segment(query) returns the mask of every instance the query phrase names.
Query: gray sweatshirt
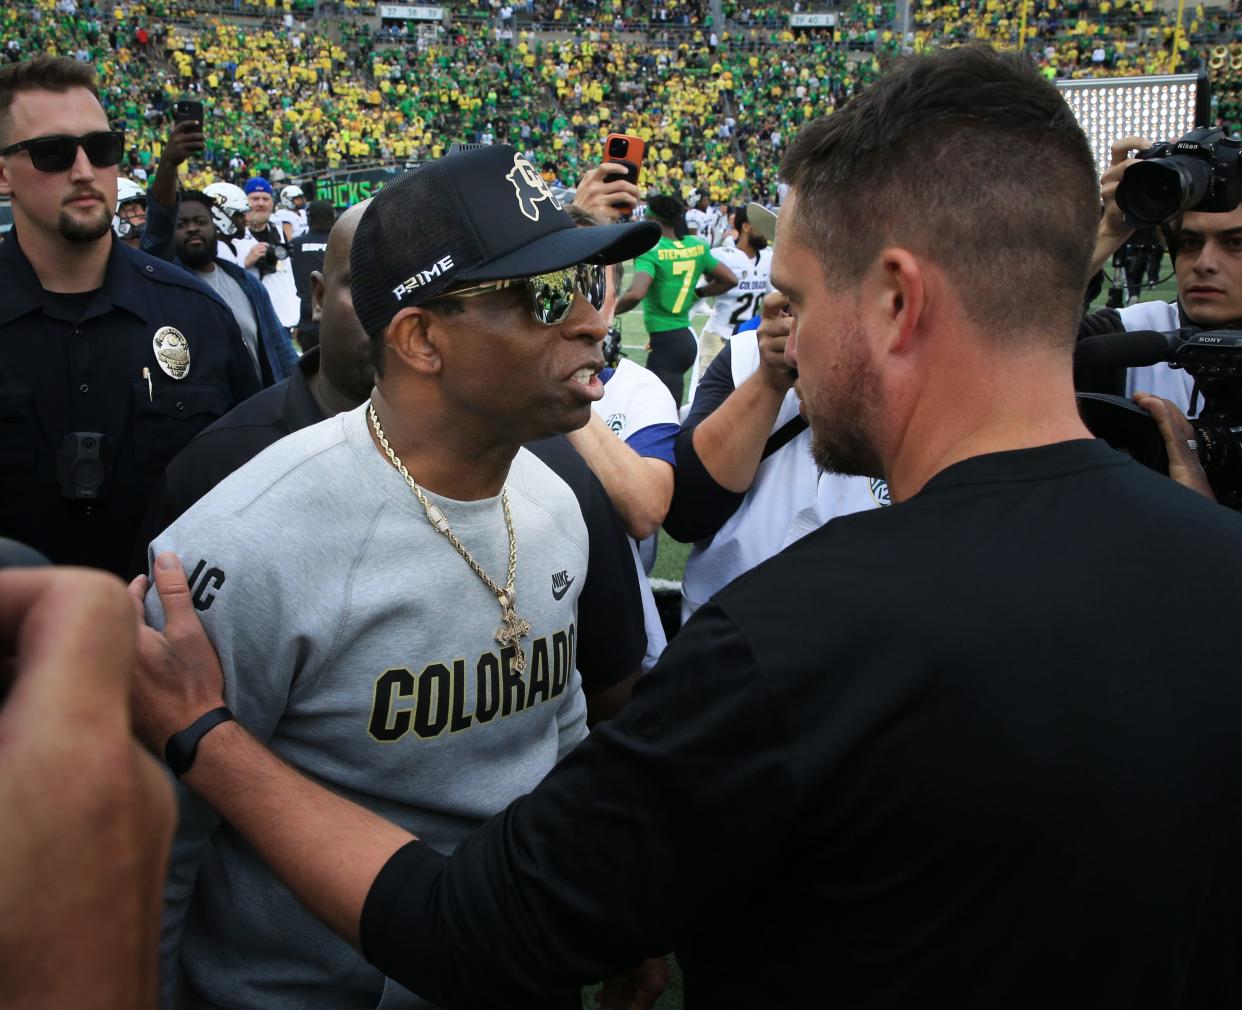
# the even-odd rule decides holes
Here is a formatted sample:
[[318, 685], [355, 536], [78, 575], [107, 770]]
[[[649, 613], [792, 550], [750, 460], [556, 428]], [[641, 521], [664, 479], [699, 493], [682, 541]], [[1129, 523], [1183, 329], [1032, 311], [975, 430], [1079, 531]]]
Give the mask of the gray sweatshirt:
[[[523, 449], [514, 461], [507, 482], [517, 546], [516, 609], [533, 627], [524, 645], [528, 666], [520, 675], [494, 639], [501, 613], [495, 596], [428, 521], [416, 497], [371, 441], [364, 406], [281, 439], [217, 487], [153, 542], [151, 552], [175, 550], [186, 569], [197, 608], [224, 667], [227, 702], [242, 725], [293, 766], [448, 853], [479, 823], [531, 789], [585, 734], [585, 704], [574, 662], [576, 605], [588, 558], [587, 533], [573, 492], [547, 466]], [[305, 910], [234, 831], [184, 788], [179, 788], [180, 818], [168, 878], [161, 956], [164, 1006], [260, 1009], [419, 1007], [427, 1004], [384, 977]], [[505, 581], [509, 546], [499, 498], [464, 503], [428, 495], [442, 509], [460, 540], [498, 585]], [[164, 626], [157, 594], [147, 597], [148, 623]]]

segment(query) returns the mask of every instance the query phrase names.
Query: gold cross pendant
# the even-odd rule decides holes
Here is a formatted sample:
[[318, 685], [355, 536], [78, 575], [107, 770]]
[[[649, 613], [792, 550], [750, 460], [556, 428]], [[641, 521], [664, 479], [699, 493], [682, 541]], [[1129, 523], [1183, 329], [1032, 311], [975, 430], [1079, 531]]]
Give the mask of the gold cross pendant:
[[521, 644], [521, 638], [529, 635], [531, 628], [530, 623], [517, 615], [513, 601], [506, 598], [502, 602], [502, 625], [497, 629], [495, 637], [502, 648], [512, 645], [516, 650], [512, 663], [513, 669], [519, 673], [525, 672], [526, 660]]

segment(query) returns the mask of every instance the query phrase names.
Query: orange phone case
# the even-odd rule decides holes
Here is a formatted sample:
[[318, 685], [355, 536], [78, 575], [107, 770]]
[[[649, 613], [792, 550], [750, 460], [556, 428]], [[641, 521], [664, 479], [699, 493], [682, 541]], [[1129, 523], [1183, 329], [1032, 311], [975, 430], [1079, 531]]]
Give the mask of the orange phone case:
[[[632, 135], [618, 134], [614, 133], [607, 136], [604, 142], [604, 161], [624, 164], [629, 167], [626, 177], [632, 184], [637, 184], [639, 173], [645, 153], [645, 142], [640, 138]], [[611, 152], [614, 139], [627, 141], [625, 157], [614, 156]]]

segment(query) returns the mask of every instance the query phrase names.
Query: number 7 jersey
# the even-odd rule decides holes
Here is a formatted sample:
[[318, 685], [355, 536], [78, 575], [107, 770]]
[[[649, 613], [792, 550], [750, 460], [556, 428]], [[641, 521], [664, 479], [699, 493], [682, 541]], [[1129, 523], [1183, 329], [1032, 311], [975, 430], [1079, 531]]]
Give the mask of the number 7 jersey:
[[733, 246], [722, 246], [712, 250], [712, 256], [731, 270], [738, 279], [738, 284], [728, 292], [715, 297], [713, 312], [705, 329], [728, 338], [738, 326], [761, 312], [763, 296], [773, 289], [770, 280], [772, 251], [769, 247], [761, 250], [755, 259]]
[[644, 323], [649, 333], [659, 332], [688, 327], [690, 314], [696, 300], [695, 288], [702, 274], [715, 268], [718, 263], [705, 240], [692, 236], [683, 239], [661, 238], [657, 246], [636, 258], [634, 262], [634, 272], [647, 273], [653, 280], [643, 302]]

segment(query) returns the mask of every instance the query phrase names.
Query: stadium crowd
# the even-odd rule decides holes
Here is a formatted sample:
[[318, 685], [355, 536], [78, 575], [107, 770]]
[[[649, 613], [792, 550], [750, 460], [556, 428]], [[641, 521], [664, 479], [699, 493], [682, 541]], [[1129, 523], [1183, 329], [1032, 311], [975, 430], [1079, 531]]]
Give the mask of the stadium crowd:
[[[292, 26], [161, 31], [131, 10], [102, 50], [108, 78], [74, 55], [14, 59], [0, 70], [0, 186], [17, 222], [0, 249], [0, 649], [0, 801], [12, 814], [0, 829], [0, 962], [13, 1003], [106, 1010], [454, 1005], [576, 1008], [594, 981], [604, 1010], [648, 1010], [666, 986], [674, 950], [696, 1000], [793, 1009], [833, 989], [842, 1004], [1012, 1006], [1215, 1008], [1240, 999], [1242, 699], [1229, 623], [1204, 622], [1189, 658], [1182, 636], [1133, 634], [1152, 580], [1191, 578], [1209, 600], [1235, 600], [1242, 580], [1242, 468], [1219, 464], [1217, 438], [1238, 450], [1234, 387], [1215, 370], [1095, 359], [1156, 330], [1242, 326], [1242, 208], [1199, 204], [1155, 220], [1175, 260], [1177, 297], [1090, 312], [1083, 299], [1100, 267], [1133, 236], [1136, 137], [1117, 138], [1103, 180], [1075, 114], [1031, 59], [979, 46], [908, 57], [861, 83], [818, 37], [794, 38], [777, 68], [719, 63], [718, 45], [634, 54], [609, 39], [525, 40], [498, 55], [486, 25], [406, 46], [356, 31], [331, 39]], [[291, 175], [303, 158], [428, 159], [345, 211], [270, 180], [258, 123]], [[1161, 449], [1149, 467], [1093, 436], [1075, 392], [1104, 396]], [[646, 573], [659, 529], [692, 547], [681, 588], [681, 621], [659, 614]], [[647, 134], [646, 176], [603, 163], [598, 134], [624, 122]], [[651, 346], [646, 369], [619, 354], [614, 318], [641, 307]], [[789, 186], [777, 215], [756, 201], [719, 215], [740, 184], [774, 190], [773, 162], [747, 156], [762, 145]], [[188, 85], [214, 107], [206, 122], [166, 114]], [[183, 163], [225, 158], [231, 181], [178, 178]], [[465, 123], [483, 143], [446, 152], [441, 131]], [[37, 22], [13, 52], [76, 32]], [[534, 76], [552, 105], [523, 111], [522, 78]], [[357, 91], [337, 73], [361, 58], [373, 71]], [[146, 135], [111, 129], [145, 103]], [[689, 325], [699, 298], [713, 300], [701, 338]], [[151, 173], [144, 199], [121, 169]], [[1217, 170], [1242, 180], [1240, 157]]]
[[[0, 47], [10, 61], [37, 53], [74, 55], [97, 68], [110, 114], [128, 133], [127, 163], [140, 180], [159, 157], [171, 102], [188, 95], [205, 101], [207, 118], [204, 159], [188, 168], [187, 182], [244, 181], [253, 172], [291, 176], [353, 164], [414, 161], [442, 154], [449, 138], [476, 142], [502, 139], [525, 148], [554, 181], [569, 187], [598, 157], [598, 146], [607, 132], [637, 133], [652, 147], [640, 185], [653, 189], [706, 189], [720, 205], [737, 205], [745, 196], [774, 203], [781, 147], [801, 124], [839, 105], [876, 79], [886, 59], [901, 48], [894, 4], [857, 4], [840, 10], [833, 29], [791, 30], [788, 9], [726, 6], [723, 24], [714, 27], [703, 7], [562, 7], [502, 8], [497, 4], [453, 6], [450, 24], [375, 23], [355, 10], [328, 19], [298, 5], [263, 3], [260, 20], [232, 20], [223, 12], [201, 13], [185, 1], [119, 3], [105, 10], [77, 0], [23, 0], [0, 13]], [[912, 49], [976, 40], [1016, 47], [1021, 39], [1049, 77], [1155, 74], [1171, 70], [1174, 27], [1169, 13], [1148, 0], [1125, 5], [1104, 0], [1034, 3], [1021, 27], [1020, 3], [923, 3], [912, 7]], [[1208, 68], [1219, 120], [1231, 132], [1241, 124], [1239, 44], [1223, 39], [1235, 22], [1200, 7], [1188, 13], [1176, 58], [1180, 69]], [[682, 33], [661, 39], [657, 25], [676, 25]]]

